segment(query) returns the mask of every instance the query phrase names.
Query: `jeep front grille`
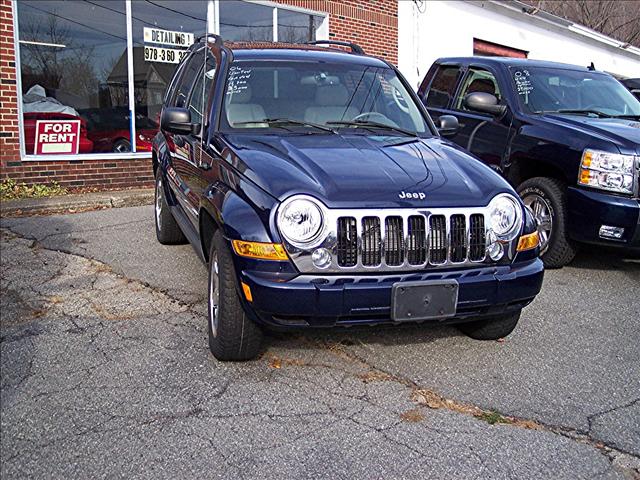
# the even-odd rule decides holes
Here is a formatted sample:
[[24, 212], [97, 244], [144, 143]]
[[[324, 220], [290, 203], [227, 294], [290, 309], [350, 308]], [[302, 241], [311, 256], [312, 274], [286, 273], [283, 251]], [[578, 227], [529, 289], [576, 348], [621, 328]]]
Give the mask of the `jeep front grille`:
[[341, 216], [337, 218], [336, 251], [337, 263], [339, 267], [352, 267], [361, 266], [367, 269], [374, 267], [404, 267], [413, 268], [479, 262], [485, 260], [486, 240], [484, 215], [479, 213], [424, 214], [413, 211], [405, 215], [364, 215], [358, 218], [353, 216]]

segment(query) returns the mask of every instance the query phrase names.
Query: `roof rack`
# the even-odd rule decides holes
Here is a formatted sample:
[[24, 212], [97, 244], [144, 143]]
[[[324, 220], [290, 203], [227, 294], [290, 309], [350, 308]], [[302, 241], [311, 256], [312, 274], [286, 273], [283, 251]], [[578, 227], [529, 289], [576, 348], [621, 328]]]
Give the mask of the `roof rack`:
[[196, 39], [194, 43], [201, 43], [205, 41], [210, 44], [209, 40], [213, 40], [214, 46], [222, 46], [223, 42], [223, 40], [221, 36], [216, 34], [211, 33], [200, 36]]
[[312, 45], [336, 45], [351, 48], [352, 53], [360, 55], [364, 55], [365, 53], [363, 49], [358, 45], [354, 43], [342, 41], [332, 40], [319, 40], [315, 41], [311, 41], [305, 42], [305, 44]]

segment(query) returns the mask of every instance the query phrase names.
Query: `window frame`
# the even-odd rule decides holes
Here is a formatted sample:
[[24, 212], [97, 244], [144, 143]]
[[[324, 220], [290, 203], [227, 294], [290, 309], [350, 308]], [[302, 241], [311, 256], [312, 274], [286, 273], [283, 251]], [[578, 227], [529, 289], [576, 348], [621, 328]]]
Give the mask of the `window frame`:
[[[467, 71], [466, 67], [458, 63], [450, 63], [445, 62], [441, 63], [438, 63], [435, 71], [429, 83], [424, 100], [424, 105], [426, 109], [447, 110], [453, 106], [453, 102], [460, 87], [461, 82], [465, 77]], [[439, 72], [447, 68], [454, 68], [458, 69], [455, 79], [452, 93], [451, 93], [450, 97], [445, 106], [441, 107], [431, 106], [428, 105], [429, 94], [431, 93], [433, 85]]]
[[[22, 74], [20, 56], [18, 9], [19, 0], [11, 0], [12, 10], [16, 77], [18, 128], [20, 158], [22, 162], [41, 161], [71, 161], [129, 159], [133, 160], [151, 158], [152, 152], [135, 152], [136, 141], [132, 142], [132, 151], [125, 153], [96, 153], [49, 155], [26, 154], [23, 104], [22, 103]], [[262, 5], [273, 9], [273, 41], [277, 41], [278, 35], [278, 10], [283, 10], [297, 12], [322, 17], [322, 23], [316, 31], [316, 39], [321, 40], [329, 39], [329, 13], [296, 6], [285, 5], [269, 0], [241, 0], [247, 3]], [[125, 5], [125, 17], [127, 37], [128, 98], [128, 105], [132, 117], [130, 125], [130, 131], [136, 132], [135, 121], [136, 112], [135, 103], [133, 45], [133, 36], [132, 32], [133, 20], [131, 8], [133, 0], [122, 0]], [[219, 8], [221, 0], [206, 0], [206, 28], [210, 33], [219, 34]], [[216, 76], [213, 80], [214, 84], [218, 74], [219, 65], [216, 65]], [[176, 81], [176, 75], [167, 89], [171, 88]], [[181, 78], [183, 72], [178, 74]]]
[[495, 70], [486, 65], [470, 64], [463, 69], [462, 74], [458, 81], [457, 87], [453, 96], [450, 102], [450, 110], [461, 113], [479, 115], [490, 115], [483, 113], [457, 107], [457, 103], [463, 92], [466, 82], [474, 70], [481, 70], [487, 72], [492, 75], [495, 81], [495, 84], [500, 94], [499, 104], [504, 104], [504, 94], [502, 91], [498, 78], [499, 76]]

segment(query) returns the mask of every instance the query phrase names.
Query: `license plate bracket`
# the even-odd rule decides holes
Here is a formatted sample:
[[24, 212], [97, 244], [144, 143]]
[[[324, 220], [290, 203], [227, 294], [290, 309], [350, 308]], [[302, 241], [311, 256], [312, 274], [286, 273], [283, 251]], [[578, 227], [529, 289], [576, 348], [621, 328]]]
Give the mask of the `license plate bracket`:
[[451, 279], [446, 280], [402, 282], [394, 284], [392, 288], [391, 311], [391, 318], [395, 321], [408, 321], [441, 319], [455, 316], [458, 297], [458, 281]]

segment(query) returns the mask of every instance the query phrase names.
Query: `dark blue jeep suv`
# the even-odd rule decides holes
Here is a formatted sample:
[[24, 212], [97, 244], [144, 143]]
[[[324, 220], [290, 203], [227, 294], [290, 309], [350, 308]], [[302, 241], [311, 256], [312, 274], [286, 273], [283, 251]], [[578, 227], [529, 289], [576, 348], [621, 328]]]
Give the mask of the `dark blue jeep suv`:
[[[167, 92], [161, 116], [161, 127], [153, 146], [153, 164], [156, 180], [155, 214], [157, 239], [166, 244], [189, 240], [209, 269], [209, 343], [212, 354], [220, 360], [245, 360], [260, 354], [263, 327], [290, 328], [427, 321], [456, 323], [474, 339], [497, 339], [514, 330], [522, 310], [540, 291], [543, 275], [535, 220], [511, 186], [496, 173], [441, 136], [421, 103], [395, 68], [384, 61], [365, 55], [357, 45], [341, 43], [342, 51], [327, 41], [310, 44], [226, 44], [217, 36], [207, 36], [192, 46], [179, 66]], [[449, 118], [440, 118], [439, 130], [447, 130]]]

